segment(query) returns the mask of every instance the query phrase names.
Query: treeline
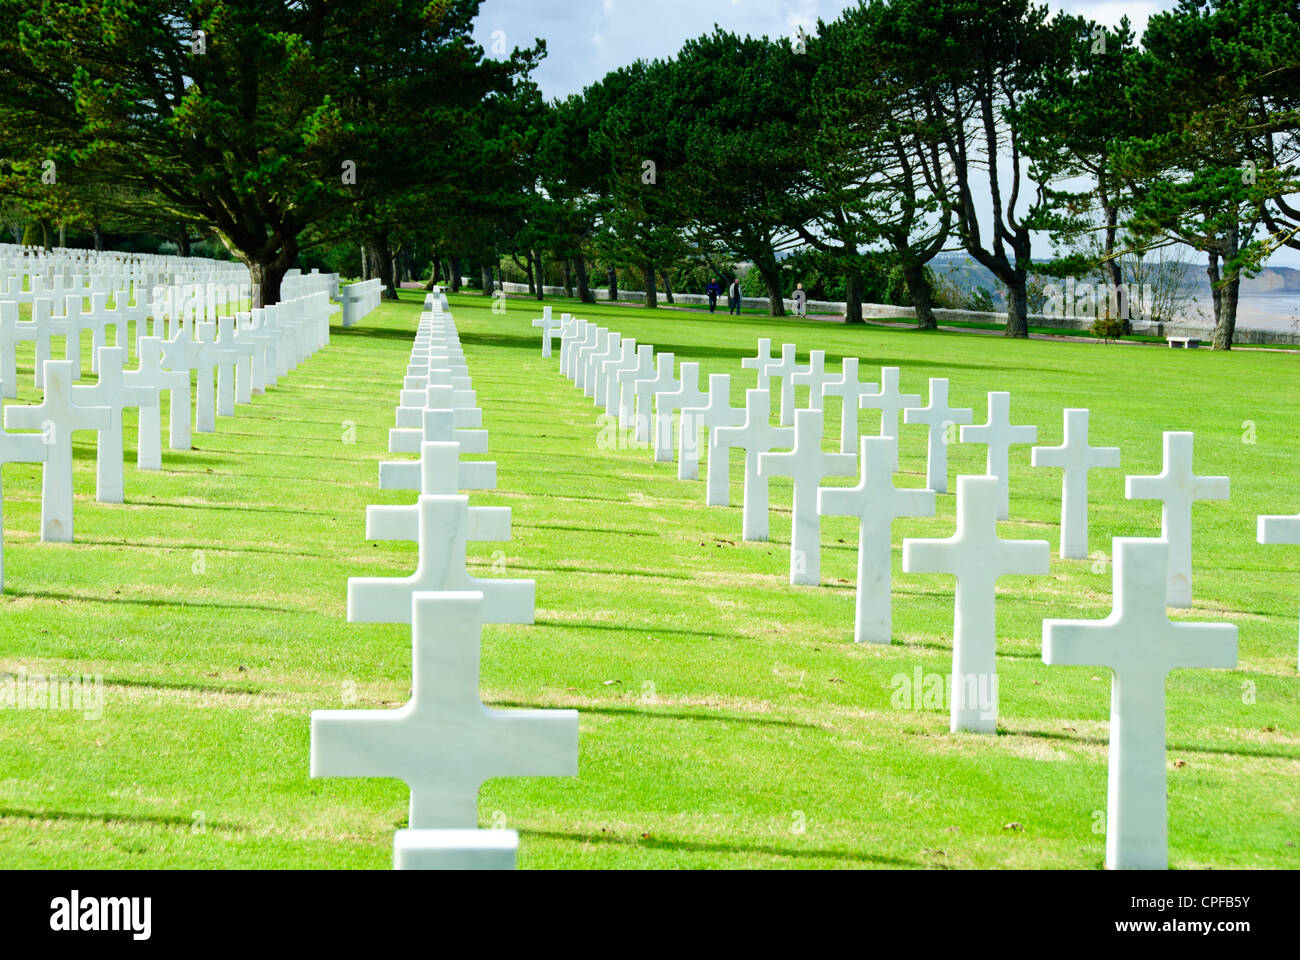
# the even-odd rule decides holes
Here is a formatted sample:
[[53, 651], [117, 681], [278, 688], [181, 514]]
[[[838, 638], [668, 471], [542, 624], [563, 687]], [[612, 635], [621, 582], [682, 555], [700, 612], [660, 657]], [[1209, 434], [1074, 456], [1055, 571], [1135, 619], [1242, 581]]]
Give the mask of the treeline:
[[[922, 326], [934, 326], [932, 259], [943, 250], [962, 249], [991, 272], [1006, 292], [1009, 336], [1026, 336], [1028, 291], [1032, 273], [1103, 276], [1120, 285], [1120, 257], [1178, 243], [1198, 251], [1215, 286], [1216, 347], [1231, 346], [1240, 278], [1283, 246], [1300, 249], [1297, 156], [1300, 151], [1300, 7], [1291, 0], [1192, 0], [1152, 17], [1140, 45], [1126, 22], [1114, 30], [1019, 0], [877, 0], [861, 4], [807, 35], [769, 41], [716, 31], [686, 44], [676, 57], [621, 68], [579, 94], [548, 107], [537, 137], [536, 173], [515, 250], [589, 250], [601, 263], [638, 265], [647, 291], [698, 264], [725, 274], [732, 258], [751, 262], [778, 314], [796, 276], [839, 274], [854, 322], [863, 290], [890, 273], [901, 276]], [[783, 271], [795, 251], [799, 269]]]
[[287, 268], [313, 257], [383, 277], [473, 278], [490, 294], [505, 264], [535, 286], [561, 283], [589, 302], [595, 285], [645, 289], [648, 306], [748, 267], [746, 292], [767, 294], [777, 315], [797, 279], [815, 296], [847, 300], [852, 322], [862, 299], [913, 303], [921, 326], [934, 325], [932, 260], [943, 250], [963, 250], [994, 274], [1008, 304], [1007, 334], [1026, 336], [1029, 292], [1034, 275], [1103, 277], [1120, 286], [1120, 261], [1172, 244], [1195, 250], [1213, 283], [1217, 348], [1231, 346], [1239, 282], [1282, 246], [1300, 250], [1300, 7], [1292, 0], [1188, 0], [1151, 18], [1140, 42], [1126, 22], [1114, 30], [1022, 0], [865, 0], [836, 19], [789, 38], [751, 38], [715, 29], [667, 60], [637, 61], [566, 99], [547, 102], [529, 77], [545, 48], [485, 51], [470, 39], [478, 2], [198, 3], [0, 0], [0, 183], [6, 207], [35, 222], [183, 237], [211, 235], [248, 264], [269, 295]]

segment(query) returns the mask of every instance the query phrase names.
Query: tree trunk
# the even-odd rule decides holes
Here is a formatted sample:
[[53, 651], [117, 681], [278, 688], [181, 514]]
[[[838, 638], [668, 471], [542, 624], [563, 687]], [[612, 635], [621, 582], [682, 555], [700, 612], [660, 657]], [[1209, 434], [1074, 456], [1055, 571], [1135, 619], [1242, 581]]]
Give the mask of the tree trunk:
[[46, 219], [41, 219], [40, 224], [42, 235], [42, 247], [47, 253], [50, 249], [50, 222]]
[[364, 243], [360, 245], [361, 263], [361, 279], [364, 280], [370, 279], [370, 267], [367, 247]]
[[525, 269], [526, 280], [529, 295], [535, 294], [535, 287], [533, 263], [533, 259], [529, 253], [525, 250], [524, 262], [522, 265]]
[[182, 225], [178, 232], [177, 237], [178, 255], [182, 257], [188, 257], [192, 254], [187, 229]]
[[645, 301], [644, 306], [647, 308], [657, 308], [658, 301], [655, 271], [653, 264], [644, 264], [643, 271], [645, 283]]
[[617, 272], [615, 267], [611, 266], [607, 268], [607, 273], [609, 293], [609, 299], [611, 302], [618, 299]]
[[776, 317], [786, 316], [782, 286], [780, 269], [778, 265], [772, 264], [760, 265], [756, 264], [756, 269], [758, 269], [767, 289], [770, 303], [770, 315]]
[[94, 249], [97, 252], [102, 252], [104, 247], [104, 238], [101, 227], [99, 223], [93, 223], [92, 230]]
[[289, 268], [297, 260], [297, 245], [295, 239], [285, 243], [278, 254], [269, 260], [259, 262], [247, 254], [240, 257], [249, 268], [252, 285], [252, 294], [251, 307], [259, 308], [279, 303], [281, 298], [281, 283]]
[[545, 274], [543, 260], [539, 253], [534, 252], [534, 260], [536, 264], [536, 272], [537, 282], [535, 294], [535, 299], [541, 302], [544, 298]]
[[579, 300], [583, 303], [596, 303], [595, 294], [590, 289], [585, 261], [580, 254], [574, 261], [574, 265], [577, 276], [578, 294]]
[[566, 257], [563, 261], [563, 284], [566, 298], [572, 298], [573, 294], [573, 279], [570, 259]]
[[60, 221], [58, 227], [58, 231], [59, 241], [58, 246], [61, 248], [66, 248], [66, 226], [64, 222]]
[[666, 302], [670, 305], [674, 304], [673, 293], [671, 283], [671, 279], [668, 271], [664, 270], [662, 274], [664, 287], [665, 297]]
[[492, 267], [485, 264], [482, 268], [481, 274], [482, 278], [482, 296], [492, 297], [494, 289], [494, 283]]
[[932, 330], [937, 329], [937, 321], [933, 312], [932, 293], [931, 286], [924, 265], [915, 263], [907, 265], [904, 269], [904, 278], [915, 309], [917, 329]]
[[452, 256], [450, 259], [450, 293], [459, 293], [461, 289], [461, 284], [462, 262], [460, 256]]
[[396, 300], [397, 296], [394, 281], [394, 258], [385, 236], [372, 241], [370, 247], [372, 261], [376, 268], [375, 272], [384, 284], [383, 299]]
[[860, 281], [858, 271], [854, 269], [848, 271], [845, 276], [846, 294], [846, 324], [860, 324], [864, 322], [862, 314], [861, 295], [859, 291]]
[[1017, 270], [1011, 282], [1006, 283], [1007, 291], [1007, 322], [1005, 336], [1015, 338], [1028, 338], [1027, 292], [1026, 273], [1022, 270]]
[[[1219, 254], [1211, 251], [1207, 270], [1211, 285], [1215, 319], [1215, 325], [1212, 343], [1213, 350], [1231, 350], [1234, 337], [1238, 306], [1240, 279], [1239, 273], [1229, 281], [1223, 284], [1219, 267]], [[1236, 233], [1235, 229], [1230, 233], [1229, 246], [1235, 246]]]

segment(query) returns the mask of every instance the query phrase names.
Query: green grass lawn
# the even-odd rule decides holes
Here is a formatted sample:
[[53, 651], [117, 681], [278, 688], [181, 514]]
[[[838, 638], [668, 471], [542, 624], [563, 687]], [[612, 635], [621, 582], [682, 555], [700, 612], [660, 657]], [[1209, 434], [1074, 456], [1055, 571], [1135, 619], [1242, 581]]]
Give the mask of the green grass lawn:
[[[536, 625], [485, 627], [482, 696], [495, 707], [577, 707], [581, 718], [579, 778], [489, 781], [480, 794], [480, 823], [519, 829], [521, 867], [1100, 867], [1103, 861], [1109, 673], [1103, 669], [1046, 667], [1040, 660], [1041, 619], [1106, 616], [1111, 572], [1094, 561], [1053, 561], [1050, 576], [1006, 577], [999, 588], [999, 735], [950, 735], [946, 707], [896, 708], [896, 678], [950, 672], [952, 578], [901, 574], [901, 538], [952, 534], [954, 497], [939, 496], [937, 517], [895, 523], [894, 645], [852, 645], [856, 524], [836, 517], [823, 521], [822, 587], [788, 586], [789, 481], [773, 481], [772, 543], [740, 541], [740, 454], [734, 455], [732, 508], [704, 507], [703, 481], [683, 482], [644, 450], [598, 448], [597, 410], [540, 353], [536, 302], [513, 298], [501, 316], [480, 296], [450, 298], [499, 471], [498, 491], [472, 494], [472, 503], [513, 508], [512, 542], [470, 545], [473, 572], [537, 579]], [[405, 292], [326, 348], [184, 453], [165, 452], [162, 474], [134, 471], [134, 417], [127, 416], [127, 504], [94, 504], [94, 437], [77, 435], [77, 543], [38, 544], [39, 466], [5, 468], [6, 594], [0, 602], [0, 671], [105, 674], [104, 716], [0, 709], [0, 863], [15, 867], [390, 867], [393, 830], [406, 824], [407, 789], [397, 781], [308, 779], [309, 711], [319, 708], [399, 706], [410, 686], [410, 628], [345, 622], [347, 577], [405, 575], [415, 568], [415, 545], [365, 541], [365, 504], [411, 502], [411, 495], [377, 490], [377, 477], [422, 295]], [[739, 366], [761, 336], [862, 360], [863, 380], [880, 365], [900, 365], [906, 391], [926, 394], [926, 377], [950, 376], [953, 405], [973, 406], [982, 423], [986, 390], [1011, 390], [1013, 422], [1038, 424], [1040, 444], [1060, 443], [1062, 407], [1090, 407], [1093, 444], [1121, 446], [1124, 469], [1092, 473], [1092, 551], [1110, 552], [1110, 537], [1158, 535], [1160, 504], [1123, 500], [1123, 475], [1159, 473], [1162, 429], [1196, 430], [1198, 473], [1232, 476], [1232, 501], [1195, 507], [1195, 607], [1176, 618], [1235, 622], [1240, 630], [1240, 669], [1174, 671], [1168, 682], [1170, 864], [1177, 867], [1300, 867], [1300, 684], [1296, 664], [1300, 548], [1255, 544], [1255, 515], [1300, 511], [1295, 483], [1300, 367], [1289, 354], [1184, 352], [694, 313], [596, 305], [578, 313], [701, 366], [701, 374], [729, 372], [737, 406], [754, 376]], [[1030, 469], [1026, 447], [1013, 450], [1012, 517], [1002, 536], [1057, 541], [1060, 471]], [[923, 486], [925, 429], [905, 427], [899, 485]], [[984, 472], [984, 447], [953, 447], [950, 475]], [[19, 402], [36, 402], [26, 345]], [[863, 431], [874, 432], [879, 414], [862, 412]]]

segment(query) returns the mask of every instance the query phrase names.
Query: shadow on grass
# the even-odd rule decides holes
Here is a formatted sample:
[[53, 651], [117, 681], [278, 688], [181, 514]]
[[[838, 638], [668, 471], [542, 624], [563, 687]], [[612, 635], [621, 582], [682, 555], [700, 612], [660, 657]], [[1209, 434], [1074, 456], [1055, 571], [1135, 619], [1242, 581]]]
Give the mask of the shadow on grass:
[[538, 830], [519, 827], [519, 833], [528, 836], [585, 843], [598, 843], [657, 850], [706, 853], [752, 853], [804, 859], [832, 859], [850, 862], [863, 862], [892, 867], [922, 867], [920, 863], [905, 859], [868, 854], [839, 847], [812, 847], [801, 844], [789, 846], [740, 842], [724, 843], [695, 840], [646, 837], [636, 834], [623, 836], [607, 833], [591, 833]]
[[[1166, 748], [1167, 754], [1180, 753], [1193, 753], [1245, 757], [1254, 757], [1293, 760], [1300, 760], [1300, 751], [1284, 751], [1243, 747], [1233, 747], [1195, 746], [1170, 742]], [[1107, 747], [1110, 742], [1108, 738], [1092, 737], [1047, 731], [1018, 730], [1006, 732], [1034, 738], [1069, 741], [1075, 743]]]
[[277, 555], [291, 557], [307, 557], [320, 558], [326, 555], [319, 553], [308, 553], [297, 550], [240, 545], [221, 545], [214, 543], [151, 543], [142, 541], [116, 538], [95, 538], [78, 536], [76, 542], [83, 545], [120, 546], [148, 549], [190, 551], [200, 550], [215, 553], [256, 553]]
[[536, 619], [533, 625], [553, 627], [562, 629], [571, 628], [622, 632], [626, 633], [669, 634], [677, 634], [707, 638], [749, 639], [747, 635], [723, 631], [708, 631], [660, 626], [649, 626], [641, 624], [618, 624]]
[[[82, 811], [36, 810], [0, 806], [0, 819], [15, 818], [34, 820], [67, 820], [108, 824], [121, 823], [151, 824], [155, 826], [192, 828], [195, 822], [193, 816], [177, 815], [173, 816], [118, 813], [98, 813]], [[209, 827], [234, 830], [236, 825], [208, 820], [205, 824]]]
[[[598, 706], [581, 706], [574, 708], [581, 714], [595, 714], [611, 716], [623, 716], [654, 720], [703, 721], [743, 723], [799, 729], [820, 730], [818, 725], [774, 718], [766, 718], [758, 716], [739, 716], [714, 712], [699, 712], [676, 709], [667, 709], [649, 705], [636, 707]], [[555, 709], [551, 705], [514, 701], [495, 701], [490, 706], [513, 709]]]
[[558, 565], [530, 564], [517, 564], [514, 569], [526, 572], [559, 573], [559, 572], [600, 576], [602, 575], [654, 579], [666, 579], [680, 581], [692, 581], [696, 579], [695, 575], [646, 570], [624, 569], [609, 569], [605, 568]]
[[297, 508], [261, 507], [246, 505], [234, 505], [203, 503], [182, 503], [170, 501], [151, 500], [149, 501], [127, 501], [144, 506], [159, 507], [167, 507], [185, 510], [192, 509], [237, 512], [242, 513], [261, 513], [333, 517], [338, 515], [334, 512], [305, 510]]
[[254, 604], [238, 604], [181, 600], [129, 598], [118, 596], [104, 597], [85, 594], [67, 593], [52, 591], [14, 591], [13, 595], [37, 599], [66, 600], [91, 603], [100, 603], [116, 605], [124, 604], [142, 606], [254, 611], [293, 614], [303, 612], [297, 609]]
[[[952, 643], [944, 643], [932, 641], [916, 640], [909, 640], [900, 645], [908, 647], [918, 647], [937, 650], [943, 652], [952, 653]], [[1022, 652], [998, 648], [995, 655], [1000, 658], [1041, 660], [1041, 652]]]
[[635, 529], [596, 527], [586, 527], [558, 524], [515, 523], [514, 527], [519, 530], [531, 529], [538, 530], [553, 530], [580, 533], [588, 533], [627, 536], [635, 536], [657, 538], [661, 536], [660, 532]]
[[198, 681], [176, 681], [150, 678], [146, 679], [122, 678], [109, 676], [104, 679], [105, 686], [155, 689], [166, 690], [184, 690], [205, 693], [213, 693], [233, 695], [260, 695], [266, 692], [265, 688], [253, 685], [238, 685], [215, 683], [205, 683]]

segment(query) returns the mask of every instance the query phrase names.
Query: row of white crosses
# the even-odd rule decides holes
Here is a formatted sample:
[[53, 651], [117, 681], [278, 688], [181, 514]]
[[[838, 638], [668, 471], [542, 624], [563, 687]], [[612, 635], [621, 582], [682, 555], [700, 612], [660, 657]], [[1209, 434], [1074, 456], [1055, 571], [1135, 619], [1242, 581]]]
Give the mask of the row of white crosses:
[[[706, 503], [729, 504], [729, 449], [746, 450], [744, 540], [766, 540], [768, 533], [767, 477], [779, 474], [793, 478], [791, 583], [819, 583], [820, 515], [850, 515], [860, 519], [855, 641], [891, 643], [891, 526], [897, 516], [934, 516], [936, 494], [947, 492], [947, 445], [956, 426], [961, 440], [987, 446], [987, 475], [958, 479], [956, 534], [944, 540], [903, 540], [903, 569], [910, 573], [948, 573], [957, 579], [950, 729], [993, 734], [997, 716], [995, 586], [1004, 574], [1047, 574], [1050, 549], [1046, 541], [1007, 541], [997, 536], [996, 523], [1009, 517], [1010, 448], [1037, 443], [1037, 428], [1012, 424], [1009, 393], [989, 392], [987, 422], [974, 426], [972, 409], [950, 407], [947, 379], [931, 378], [929, 403], [900, 391], [898, 368], [883, 368], [880, 385], [860, 382], [856, 358], [845, 359], [838, 379], [826, 373], [824, 352], [812, 351], [807, 367], [797, 365], [794, 344], [784, 344], [779, 358], [772, 357], [770, 340], [763, 339], [756, 356], [741, 361], [756, 373], [758, 388], [747, 391], [745, 411], [732, 410], [714, 392], [730, 390], [726, 375], [712, 375], [707, 403], [681, 409], [708, 412], [701, 420], [712, 427]], [[1192, 468], [1192, 433], [1166, 432], [1162, 474], [1127, 478], [1126, 498], [1162, 501], [1162, 534], [1157, 540], [1115, 539], [1115, 613], [1101, 622], [1044, 621], [1044, 662], [1107, 665], [1114, 675], [1107, 865], [1111, 868], [1167, 866], [1164, 683], [1170, 668], [1236, 666], [1236, 628], [1225, 624], [1173, 624], [1165, 608], [1191, 606], [1191, 511], [1194, 500], [1228, 498], [1228, 478], [1196, 476]], [[1091, 469], [1120, 467], [1120, 450], [1089, 445], [1087, 409], [1066, 409], [1062, 445], [1032, 448], [1031, 465], [1063, 469], [1060, 556], [1079, 559], [1088, 555], [1088, 474]], [[572, 377], [609, 356], [610, 333], [578, 319], [562, 324], [564, 373]], [[926, 489], [896, 489], [899, 415], [905, 422], [928, 427]], [[695, 389], [698, 365], [683, 363], [681, 381], [672, 381], [672, 355], [662, 355], [652, 378], [646, 361], [636, 385], [655, 392], [657, 416]], [[1260, 517], [1259, 542], [1300, 543], [1300, 517]], [[825, 397], [842, 397], [840, 453], [822, 450]], [[865, 407], [882, 411], [880, 436], [859, 438], [857, 410]], [[780, 426], [771, 425], [771, 378], [780, 380]], [[856, 476], [856, 487], [819, 487], [827, 476]], [[795, 409], [796, 386], [809, 387], [809, 408]], [[1082, 637], [1099, 637], [1093, 652], [1080, 648]], [[671, 429], [659, 421], [658, 439]]]
[[414, 491], [416, 502], [406, 506], [369, 506], [366, 517], [367, 539], [414, 541], [419, 549], [415, 573], [397, 578], [351, 578], [348, 583], [348, 621], [410, 624], [413, 650], [411, 699], [397, 710], [325, 710], [312, 713], [310, 773], [314, 777], [380, 777], [401, 779], [410, 789], [409, 825], [394, 835], [395, 869], [511, 869], [516, 863], [518, 836], [515, 830], [478, 828], [477, 798], [480, 787], [487, 779], [514, 776], [576, 776], [578, 764], [578, 716], [573, 710], [492, 710], [481, 703], [479, 688], [482, 624], [534, 622], [534, 581], [475, 577], [466, 570], [466, 543], [510, 540], [510, 508], [473, 506], [461, 491], [496, 489], [496, 463], [461, 460], [462, 453], [487, 453], [488, 442], [455, 325], [440, 289], [428, 295], [400, 391], [395, 426], [389, 433], [389, 452], [418, 454], [418, 459], [380, 463], [380, 488]]
[[[81, 376], [77, 318], [81, 303], [80, 295], [69, 295], [61, 327], [45, 299], [33, 302], [33, 321], [19, 321], [18, 303], [0, 300], [0, 367], [5, 395], [16, 395], [16, 344], [25, 340], [36, 341], [36, 385], [44, 391], [40, 404], [5, 406], [0, 434], [0, 462], [42, 463], [41, 542], [71, 542], [74, 538], [73, 435], [80, 430], [96, 433], [96, 499], [104, 504], [124, 502], [123, 412], [138, 409], [137, 470], [162, 470], [161, 406], [163, 392], [170, 398], [169, 446], [176, 451], [192, 449], [191, 422], [198, 432], [215, 432], [217, 416], [235, 416], [236, 402], [247, 403], [328, 342], [330, 306], [327, 293], [319, 293], [210, 323], [178, 324], [173, 339], [139, 335], [136, 350], [138, 366], [126, 370], [126, 347], [100, 344], [95, 353], [98, 378], [95, 384], [77, 385]], [[68, 336], [68, 359], [48, 360], [50, 335]], [[3, 587], [3, 530], [0, 516], [0, 591]], [[191, 402], [191, 371], [196, 372], [197, 389]], [[41, 431], [37, 434], [9, 434], [6, 429]]]

